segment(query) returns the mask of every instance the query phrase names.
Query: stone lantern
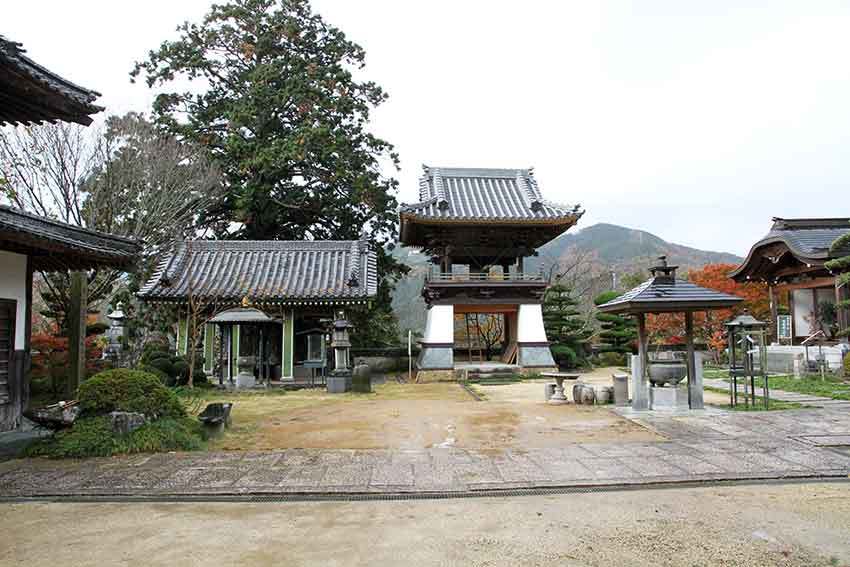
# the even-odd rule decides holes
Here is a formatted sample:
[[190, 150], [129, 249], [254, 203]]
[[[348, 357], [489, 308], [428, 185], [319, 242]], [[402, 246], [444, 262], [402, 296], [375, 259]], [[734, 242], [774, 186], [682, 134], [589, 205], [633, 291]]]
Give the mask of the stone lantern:
[[336, 310], [331, 326], [331, 346], [334, 356], [334, 368], [327, 379], [327, 392], [332, 393], [340, 393], [350, 390], [352, 376], [350, 360], [350, 330], [354, 326], [346, 319], [344, 310]]
[[110, 326], [106, 333], [108, 343], [103, 352], [103, 358], [116, 363], [120, 361], [122, 349], [122, 340], [125, 335], [125, 323], [126, 316], [123, 310], [123, 303], [119, 302], [113, 312], [106, 316], [110, 321]]
[[756, 376], [762, 377], [763, 382], [762, 386], [765, 409], [769, 406], [769, 394], [766, 344], [768, 323], [758, 320], [745, 310], [742, 314], [725, 324], [727, 331], [729, 350], [730, 398], [730, 405], [737, 406], [738, 378], [743, 377], [745, 406], [751, 401], [755, 406], [755, 380]]

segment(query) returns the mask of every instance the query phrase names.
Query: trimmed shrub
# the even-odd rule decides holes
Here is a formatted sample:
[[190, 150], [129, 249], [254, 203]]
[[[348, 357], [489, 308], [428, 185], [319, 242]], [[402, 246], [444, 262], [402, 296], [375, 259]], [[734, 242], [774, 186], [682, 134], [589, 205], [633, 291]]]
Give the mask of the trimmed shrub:
[[622, 353], [608, 351], [600, 353], [598, 357], [598, 363], [600, 366], [611, 367], [620, 367], [626, 365], [626, 355]]
[[140, 364], [134, 369], [139, 371], [148, 373], [153, 374], [159, 377], [161, 382], [168, 387], [170, 379], [169, 375], [158, 368], [148, 365], [144, 364]]
[[142, 363], [146, 365], [157, 369], [168, 377], [167, 385], [173, 385], [177, 373], [174, 365], [169, 358], [154, 358]]
[[555, 344], [550, 347], [550, 350], [555, 361], [559, 368], [573, 368], [576, 366], [578, 358], [575, 351], [569, 346], [561, 344]]
[[88, 416], [104, 415], [113, 411], [141, 412], [152, 420], [161, 417], [184, 417], [186, 412], [176, 394], [164, 386], [157, 375], [136, 370], [122, 369], [115, 369], [102, 372], [85, 381], [78, 389], [78, 398], [83, 415]]
[[849, 352], [845, 354], [843, 362], [844, 376], [846, 377], [850, 377], [850, 352]]
[[90, 457], [109, 456], [115, 452], [116, 442], [113, 436], [109, 418], [104, 416], [77, 419], [72, 428], [59, 431], [52, 437], [35, 442], [26, 449], [27, 456], [45, 456], [57, 458]]
[[42, 456], [56, 458], [102, 457], [118, 454], [183, 450], [187, 451], [200, 449], [203, 445], [201, 427], [196, 420], [186, 417], [161, 419], [151, 422], [125, 436], [112, 434], [109, 418], [105, 416], [79, 418], [70, 429], [57, 432], [53, 437], [40, 440], [30, 445], [26, 450], [27, 456]]
[[175, 376], [178, 378], [178, 382], [181, 383], [188, 379], [189, 365], [187, 361], [181, 358], [173, 362], [173, 367], [175, 372]]

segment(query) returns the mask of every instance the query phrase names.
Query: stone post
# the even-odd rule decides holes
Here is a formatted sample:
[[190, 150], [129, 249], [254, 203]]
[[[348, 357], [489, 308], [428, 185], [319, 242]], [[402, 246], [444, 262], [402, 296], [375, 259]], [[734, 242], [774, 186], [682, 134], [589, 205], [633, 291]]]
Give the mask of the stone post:
[[640, 355], [631, 355], [631, 364], [632, 372], [631, 376], [632, 404], [632, 408], [636, 410], [645, 410], [649, 409], [649, 396], [648, 383], [644, 376], [643, 365]]
[[692, 410], [698, 409], [699, 410], [704, 409], [703, 366], [703, 353], [699, 352], [694, 352], [694, 369], [693, 380], [689, 375], [689, 405]]

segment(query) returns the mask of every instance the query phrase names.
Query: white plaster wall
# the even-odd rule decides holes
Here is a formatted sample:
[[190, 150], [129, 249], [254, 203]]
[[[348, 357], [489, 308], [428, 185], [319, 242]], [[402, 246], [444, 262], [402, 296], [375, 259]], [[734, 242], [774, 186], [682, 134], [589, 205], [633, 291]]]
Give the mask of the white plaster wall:
[[811, 327], [810, 320], [814, 313], [815, 306], [814, 303], [814, 291], [811, 289], [792, 290], [791, 299], [793, 303], [794, 323], [794, 332], [795, 336], [800, 337], [808, 336], [811, 332]]
[[427, 310], [426, 327], [423, 342], [428, 343], [454, 343], [454, 310], [452, 305], [436, 305]]
[[0, 251], [0, 299], [9, 299], [17, 301], [17, 312], [15, 324], [15, 350], [23, 350], [25, 346], [26, 280], [26, 270], [27, 256], [4, 251]]
[[547, 338], [543, 324], [542, 313], [542, 306], [539, 304], [525, 304], [519, 306], [518, 315], [518, 319], [517, 342], [523, 343], [532, 342], [546, 342]]
[[[837, 370], [842, 367], [844, 354], [847, 350], [847, 346], [841, 345], [830, 347], [822, 347], [822, 351], [816, 344], [809, 347], [808, 351], [809, 359], [814, 361], [818, 356], [820, 352], [822, 352], [830, 369]], [[766, 347], [768, 355], [777, 354], [785, 355], [791, 357], [800, 357], [804, 359], [806, 350], [805, 346], [797, 345], [770, 345]]]

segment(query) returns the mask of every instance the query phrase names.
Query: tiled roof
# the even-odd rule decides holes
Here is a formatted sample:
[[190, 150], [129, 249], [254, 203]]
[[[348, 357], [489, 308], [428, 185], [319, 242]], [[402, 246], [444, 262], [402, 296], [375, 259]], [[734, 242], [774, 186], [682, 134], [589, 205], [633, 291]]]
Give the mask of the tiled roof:
[[743, 301], [740, 297], [705, 288], [688, 281], [675, 278], [675, 267], [669, 267], [665, 265], [653, 268], [653, 277], [609, 302], [598, 306], [599, 311], [610, 313], [637, 313], [698, 311], [731, 307]]
[[821, 265], [830, 258], [843, 256], [850, 253], [850, 249], [840, 250], [836, 253], [830, 253], [831, 246], [838, 238], [850, 232], [850, 218], [839, 218], [807, 219], [793, 219], [773, 218], [774, 223], [766, 236], [753, 245], [745, 261], [734, 271], [730, 275], [736, 277], [742, 274], [757, 259], [757, 249], [771, 244], [782, 243], [800, 261], [812, 264]]
[[579, 206], [561, 205], [547, 201], [543, 198], [531, 169], [486, 169], [426, 167], [420, 181], [420, 203], [401, 206], [401, 216], [424, 220], [451, 221], [464, 221], [541, 222], [561, 220], [574, 223], [582, 214]]
[[132, 266], [141, 249], [141, 243], [131, 239], [85, 229], [34, 215], [6, 206], [0, 205], [0, 249], [32, 255], [34, 269], [42, 271], [73, 269], [86, 269], [101, 266], [128, 268]]
[[369, 250], [366, 241], [201, 241], [180, 242], [171, 256], [161, 263], [158, 270], [139, 292], [140, 298], [152, 301], [186, 301], [190, 293], [197, 297], [225, 302], [238, 302], [245, 298], [258, 303], [286, 303], [310, 301], [329, 302], [340, 300], [364, 300], [375, 296], [377, 292], [377, 262], [375, 253]]
[[0, 36], [0, 94], [3, 102], [0, 106], [0, 123], [21, 123], [25, 124], [59, 120], [87, 125], [93, 121], [89, 115], [101, 112], [103, 108], [93, 104], [100, 94], [77, 85], [39, 65], [25, 55], [21, 45]]

